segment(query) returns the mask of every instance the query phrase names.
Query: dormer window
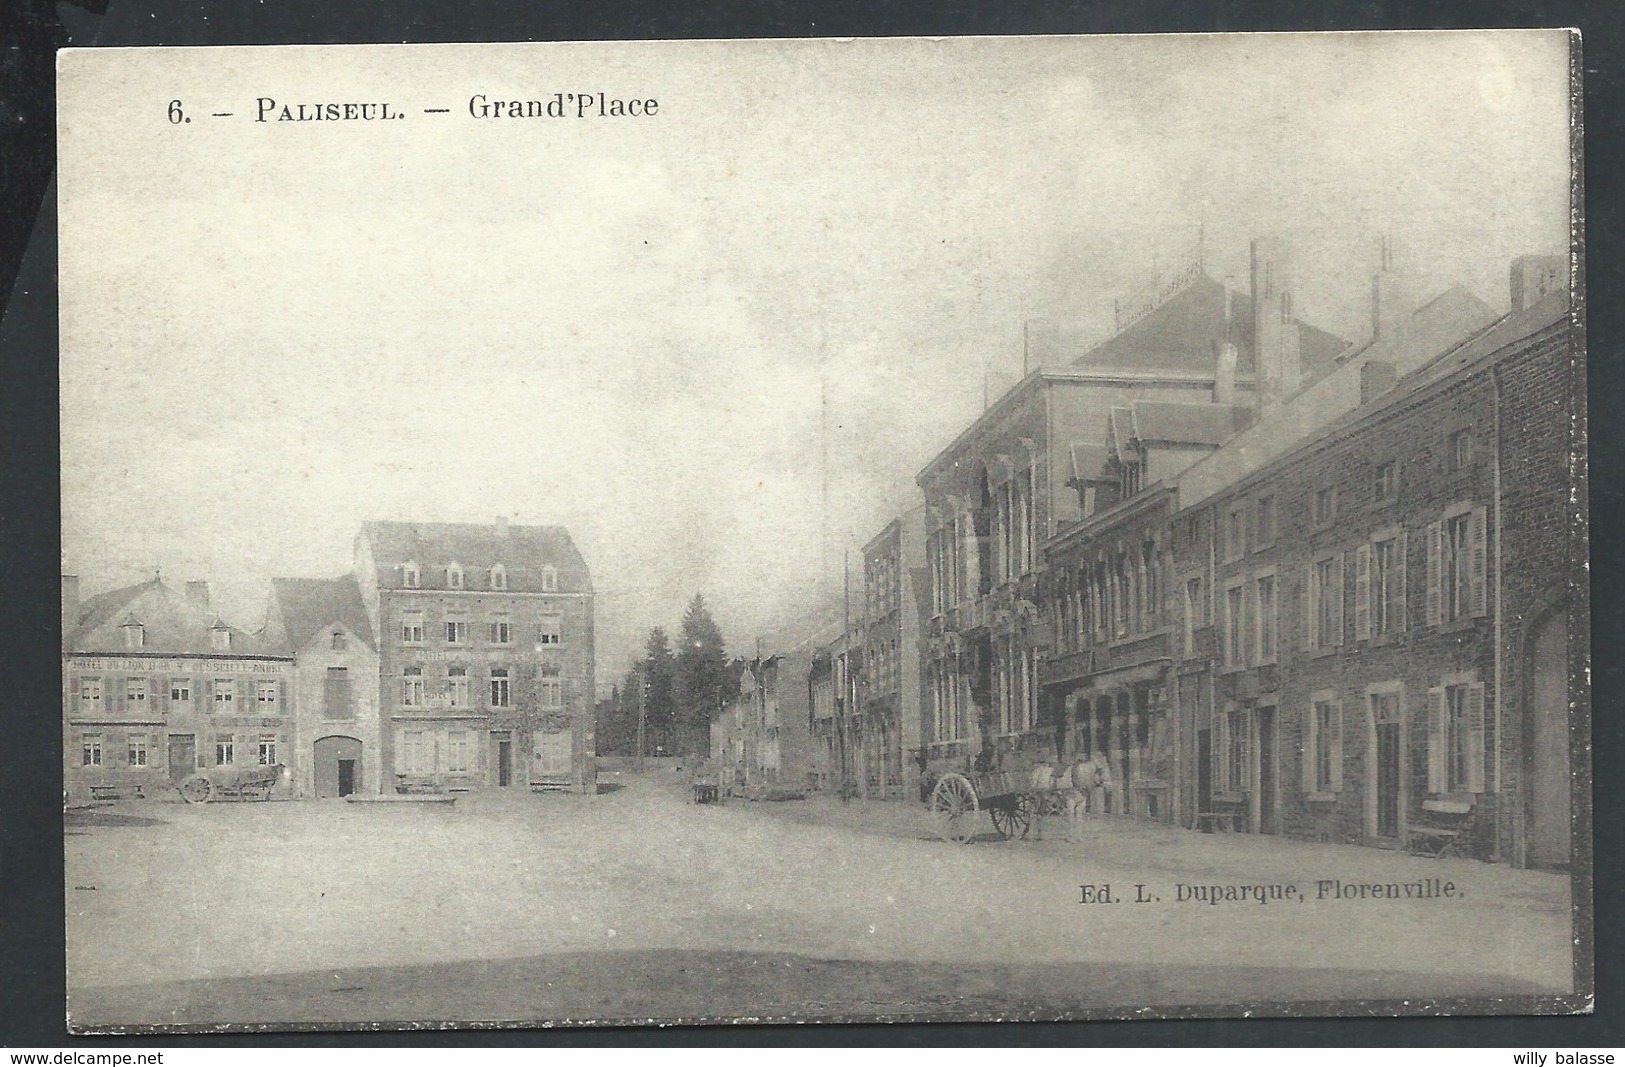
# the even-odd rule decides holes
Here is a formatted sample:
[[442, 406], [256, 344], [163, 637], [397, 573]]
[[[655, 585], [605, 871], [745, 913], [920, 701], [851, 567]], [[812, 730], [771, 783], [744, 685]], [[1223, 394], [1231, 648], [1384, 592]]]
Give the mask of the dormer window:
[[346, 651], [348, 646], [347, 636], [343, 631], [335, 630], [330, 634], [331, 644], [331, 650], [336, 651]]
[[558, 588], [558, 573], [556, 568], [549, 565], [541, 568], [541, 591], [546, 592], [556, 592]]
[[139, 649], [145, 646], [145, 632], [143, 624], [133, 621], [123, 624], [124, 642], [126, 649]]
[[419, 566], [414, 562], [409, 562], [402, 565], [402, 583], [405, 588], [412, 589], [421, 588], [421, 576]]
[[490, 588], [494, 590], [506, 590], [508, 586], [507, 573], [504, 565], [498, 564], [491, 568], [489, 578]]
[[464, 572], [460, 565], [452, 562], [446, 569], [447, 589], [464, 589]]
[[211, 629], [211, 645], [213, 649], [223, 651], [231, 649], [231, 631], [223, 626], [216, 626]]

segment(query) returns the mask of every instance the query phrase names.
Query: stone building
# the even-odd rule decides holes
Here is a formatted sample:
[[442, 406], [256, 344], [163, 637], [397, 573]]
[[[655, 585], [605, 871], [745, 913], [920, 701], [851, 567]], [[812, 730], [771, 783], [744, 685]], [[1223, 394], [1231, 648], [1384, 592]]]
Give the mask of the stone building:
[[377, 794], [383, 790], [381, 727], [379, 712], [379, 660], [376, 637], [363, 605], [360, 588], [353, 574], [337, 579], [274, 578], [263, 639], [291, 656], [292, 734], [290, 751], [298, 755], [291, 764], [293, 788], [300, 797], [341, 797], [356, 793]]
[[1484, 858], [1557, 865], [1568, 862], [1569, 706], [1584, 648], [1583, 520], [1569, 494], [1578, 447], [1571, 422], [1581, 382], [1558, 260], [1527, 258], [1514, 265], [1513, 312], [1501, 319], [1459, 289], [1379, 328], [1378, 336], [1289, 404], [1177, 478], [1178, 509], [1170, 524], [1178, 639], [1175, 693], [1184, 820], [1215, 812], [1246, 830], [1399, 848], [1429, 823], [1427, 803], [1452, 799], [1471, 810], [1469, 849]]
[[[78, 577], [64, 575], [62, 594], [64, 783], [70, 796], [78, 799], [158, 797], [201, 771], [232, 767], [296, 765], [290, 706], [291, 657], [275, 644], [230, 625], [210, 608], [208, 582], [190, 581], [182, 594], [158, 578], [81, 600]], [[286, 779], [276, 787], [286, 794]]]
[[855, 723], [853, 745], [861, 791], [872, 797], [897, 798], [914, 795], [918, 789], [922, 694], [920, 644], [925, 575], [924, 510], [917, 506], [891, 522], [864, 547], [863, 603], [858, 632], [861, 648], [861, 665], [856, 678]]
[[596, 789], [593, 737], [594, 663], [593, 596], [590, 572], [566, 530], [556, 526], [512, 526], [500, 519], [493, 525], [386, 522], [366, 522], [357, 540], [355, 571], [369, 624], [378, 636], [381, 780], [386, 791], [525, 787], [590, 792]]

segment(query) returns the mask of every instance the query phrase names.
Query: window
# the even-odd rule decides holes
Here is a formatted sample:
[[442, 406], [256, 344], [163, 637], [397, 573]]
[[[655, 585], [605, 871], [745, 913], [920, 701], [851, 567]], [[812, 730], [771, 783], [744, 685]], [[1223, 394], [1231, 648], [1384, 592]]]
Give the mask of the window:
[[1313, 518], [1315, 523], [1321, 525], [1329, 524], [1335, 519], [1337, 512], [1337, 489], [1333, 487], [1322, 487], [1316, 491], [1313, 501]]
[[1225, 670], [1234, 670], [1242, 667], [1243, 645], [1245, 630], [1245, 588], [1239, 580], [1226, 588], [1224, 601], [1223, 638], [1223, 661]]
[[417, 730], [402, 731], [401, 738], [400, 769], [403, 774], [428, 774], [433, 772], [433, 758], [432, 739], [425, 731]]
[[139, 713], [145, 708], [148, 691], [148, 683], [146, 679], [140, 678], [127, 678], [125, 688], [126, 710], [132, 713]]
[[489, 585], [492, 590], [506, 590], [508, 586], [507, 573], [504, 565], [496, 564], [489, 571]]
[[464, 572], [460, 565], [453, 563], [446, 568], [446, 576], [447, 588], [455, 590], [464, 589]]
[[447, 745], [445, 771], [453, 773], [467, 773], [474, 769], [473, 764], [474, 746], [471, 732], [464, 730], [451, 730], [446, 736]]
[[1246, 552], [1246, 512], [1244, 507], [1237, 507], [1227, 512], [1224, 528], [1224, 558], [1227, 563], [1239, 559]]
[[1277, 537], [1277, 522], [1276, 497], [1272, 494], [1258, 497], [1256, 515], [1256, 549], [1263, 549], [1274, 545]]
[[549, 565], [542, 567], [540, 575], [541, 587], [542, 592], [556, 592], [558, 588], [558, 573], [555, 567]]
[[1312, 696], [1305, 733], [1303, 784], [1306, 793], [1328, 799], [1341, 790], [1342, 780], [1342, 718], [1341, 705], [1334, 691], [1319, 691]]
[[1255, 662], [1262, 664], [1274, 663], [1277, 657], [1278, 621], [1278, 602], [1276, 576], [1271, 573], [1257, 577], [1255, 584], [1255, 600], [1257, 608]]
[[171, 687], [170, 698], [172, 706], [179, 705], [175, 710], [183, 713], [188, 710], [192, 699], [191, 688], [189, 679], [177, 678], [171, 680]]
[[82, 734], [81, 739], [81, 750], [82, 766], [101, 766], [103, 763], [102, 734]]
[[345, 651], [348, 647], [347, 635], [341, 631], [336, 630], [331, 633], [330, 642], [330, 648], [334, 651]]
[[256, 691], [256, 699], [258, 714], [269, 716], [279, 714], [279, 698], [280, 682], [257, 682]]
[[541, 679], [539, 683], [539, 697], [541, 706], [554, 708], [563, 706], [563, 690], [562, 681], [557, 677]]
[[1197, 630], [1206, 625], [1203, 581], [1199, 576], [1186, 580], [1184, 587], [1184, 653], [1187, 657], [1195, 655], [1196, 649], [1195, 635]]
[[256, 755], [257, 765], [262, 766], [274, 766], [279, 762], [277, 756], [277, 736], [273, 734], [261, 734], [258, 739]]
[[404, 669], [402, 691], [402, 705], [409, 707], [423, 706], [424, 702], [424, 684], [421, 667], [409, 666]]
[[1442, 617], [1445, 622], [1467, 617], [1471, 611], [1470, 591], [1471, 519], [1470, 514], [1458, 514], [1446, 520], [1442, 529], [1441, 551], [1442, 567]]
[[455, 666], [448, 669], [447, 688], [447, 696], [449, 707], [465, 707], [470, 705], [470, 694], [467, 667]]
[[1427, 536], [1427, 618], [1430, 626], [1484, 615], [1486, 611], [1486, 514], [1484, 508], [1461, 503], [1447, 511], [1443, 521], [1429, 524]]
[[1250, 716], [1247, 710], [1230, 711], [1225, 717], [1225, 738], [1227, 750], [1222, 781], [1225, 790], [1232, 793], [1247, 793], [1250, 787], [1249, 763], [1248, 759], [1250, 726]]
[[211, 629], [211, 647], [216, 650], [229, 650], [231, 646], [231, 631], [223, 626], [217, 626]]
[[511, 643], [512, 629], [510, 621], [504, 617], [491, 621], [489, 628], [490, 642], [494, 644], [507, 644]]
[[354, 718], [351, 702], [350, 682], [347, 668], [341, 667], [328, 667], [324, 687], [324, 714], [326, 718], [338, 720]]
[[1361, 546], [1357, 558], [1356, 582], [1357, 586], [1357, 639], [1363, 640], [1397, 633], [1405, 630], [1405, 536], [1403, 530], [1380, 534], [1367, 546]]
[[231, 679], [217, 679], [213, 683], [214, 710], [218, 713], [229, 713], [234, 710], [235, 682]]
[[130, 649], [138, 649], [145, 646], [145, 629], [141, 624], [132, 622], [123, 626], [125, 648]]
[[1372, 495], [1374, 504], [1391, 503], [1397, 499], [1398, 487], [1398, 465], [1396, 461], [1389, 461], [1375, 465], [1373, 476]]
[[235, 754], [234, 737], [230, 735], [218, 735], [216, 739], [215, 752], [215, 762], [217, 766], [230, 766], [235, 764]]
[[409, 589], [421, 588], [421, 573], [418, 565], [414, 562], [408, 562], [402, 565], [402, 586]]
[[1343, 643], [1343, 555], [1339, 553], [1317, 560], [1310, 568], [1307, 613], [1307, 644], [1310, 650], [1335, 648]]
[[1459, 471], [1472, 466], [1474, 458], [1474, 435], [1471, 426], [1456, 431], [1450, 435], [1448, 450], [1449, 469], [1453, 471]]
[[102, 680], [97, 677], [86, 677], [79, 680], [79, 703], [81, 715], [91, 715], [100, 714], [102, 703]]
[[507, 668], [492, 668], [490, 676], [490, 703], [492, 707], [504, 708], [510, 706], [511, 693], [508, 672]]
[[1429, 792], [1483, 792], [1484, 739], [1485, 725], [1484, 686], [1469, 674], [1447, 676], [1445, 685], [1429, 689]]
[[424, 629], [423, 616], [421, 612], [410, 612], [403, 614], [401, 621], [401, 638], [403, 643], [410, 644], [418, 644], [424, 642]]
[[127, 765], [133, 768], [148, 766], [148, 739], [145, 733], [136, 733], [128, 735], [127, 746]]
[[445, 621], [445, 632], [446, 642], [450, 644], [465, 644], [467, 640], [467, 620], [456, 619]]

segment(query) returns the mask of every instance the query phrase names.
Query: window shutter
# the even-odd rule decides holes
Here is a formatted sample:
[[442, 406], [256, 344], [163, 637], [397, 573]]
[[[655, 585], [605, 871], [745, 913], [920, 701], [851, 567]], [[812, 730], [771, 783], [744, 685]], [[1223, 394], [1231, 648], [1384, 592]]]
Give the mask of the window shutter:
[[106, 694], [110, 706], [117, 714], [123, 714], [126, 709], [126, 691], [127, 679], [123, 677], [110, 678], [113, 685], [113, 690], [110, 694]]
[[1303, 648], [1312, 651], [1317, 649], [1318, 633], [1319, 603], [1321, 594], [1318, 578], [1318, 563], [1311, 561], [1305, 575], [1306, 590], [1303, 635]]
[[149, 676], [145, 681], [147, 691], [146, 698], [149, 713], [149, 717], [158, 715], [160, 711], [158, 704], [158, 695], [161, 690], [158, 679]]
[[156, 677], [150, 681], [149, 697], [154, 718], [159, 718], [167, 715], [168, 701], [170, 690], [170, 678]]
[[79, 695], [81, 678], [76, 675], [70, 675], [68, 681], [69, 693], [71, 697], [76, 697]]
[[1224, 776], [1228, 751], [1228, 715], [1222, 710], [1216, 709], [1213, 715], [1213, 731], [1214, 741], [1211, 754], [1212, 767], [1211, 778], [1214, 790], [1222, 792], [1228, 791], [1229, 783]]
[[276, 710], [279, 715], [287, 715], [289, 712], [287, 700], [287, 683], [285, 679], [279, 678], [277, 681], [277, 706]]
[[1330, 760], [1331, 764], [1330, 785], [1333, 792], [1340, 792], [1342, 788], [1343, 776], [1342, 718], [1343, 712], [1341, 701], [1332, 703], [1331, 720]]
[[1368, 641], [1371, 637], [1371, 545], [1367, 543], [1358, 546], [1356, 552], [1356, 585], [1355, 628], [1357, 641]]
[[[212, 680], [204, 677], [196, 677], [192, 688], [193, 702], [194, 709], [205, 712], [212, 711]], [[201, 742], [198, 746], [198, 751], [203, 750]]]
[[1471, 613], [1474, 617], [1482, 616], [1487, 612], [1486, 595], [1486, 510], [1480, 505], [1473, 510], [1470, 521]]
[[1399, 632], [1404, 632], [1407, 628], [1407, 553], [1408, 543], [1407, 532], [1402, 527], [1398, 533], [1396, 551], [1396, 593], [1393, 607], [1394, 615], [1394, 624]]
[[1316, 791], [1315, 757], [1318, 726], [1316, 704], [1311, 700], [1307, 705], [1303, 728], [1300, 732], [1302, 789], [1306, 794]]
[[1427, 694], [1428, 734], [1428, 792], [1435, 794], [1444, 792], [1446, 783], [1445, 762], [1446, 753], [1445, 690], [1441, 687], [1430, 687]]
[[1467, 741], [1468, 771], [1467, 790], [1474, 793], [1484, 793], [1485, 733], [1485, 704], [1484, 683], [1475, 681], [1467, 687]]
[[1333, 644], [1340, 648], [1344, 642], [1344, 553], [1338, 553], [1332, 572], [1333, 594], [1332, 631]]
[[1428, 626], [1439, 626], [1442, 620], [1441, 565], [1441, 545], [1442, 523], [1435, 521], [1428, 525], [1426, 531], [1426, 575], [1427, 591], [1426, 620]]

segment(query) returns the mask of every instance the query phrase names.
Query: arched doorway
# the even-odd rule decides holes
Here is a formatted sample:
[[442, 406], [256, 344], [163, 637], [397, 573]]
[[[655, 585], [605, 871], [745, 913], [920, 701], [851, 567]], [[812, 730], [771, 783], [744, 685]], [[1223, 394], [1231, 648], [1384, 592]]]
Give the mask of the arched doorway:
[[1558, 610], [1548, 615], [1535, 630], [1530, 644], [1528, 706], [1529, 757], [1528, 820], [1528, 862], [1530, 866], [1561, 867], [1570, 864], [1571, 828], [1570, 717], [1568, 694], [1568, 643], [1566, 611]]
[[358, 739], [346, 736], [329, 736], [317, 740], [314, 745], [313, 760], [315, 795], [319, 797], [343, 797], [360, 791], [362, 768], [362, 742]]

